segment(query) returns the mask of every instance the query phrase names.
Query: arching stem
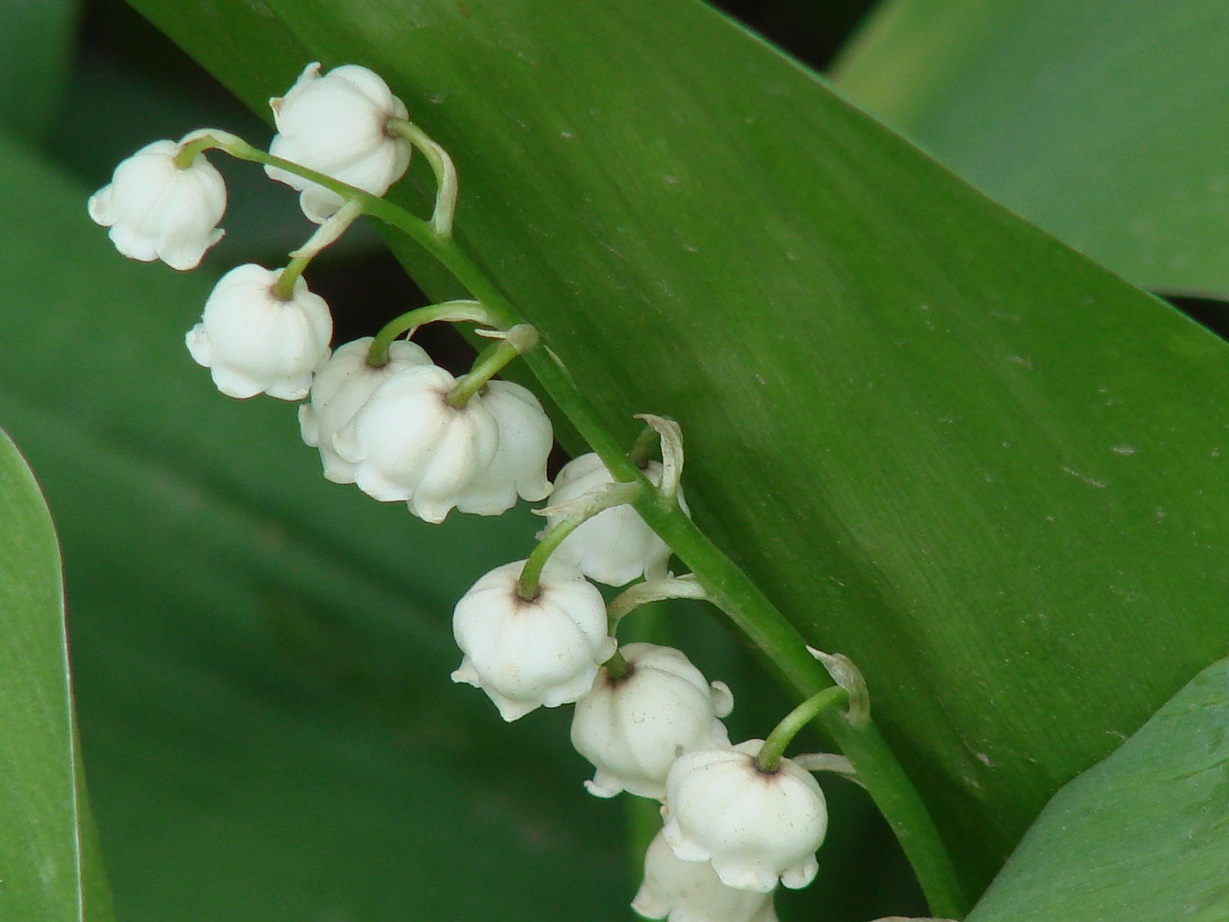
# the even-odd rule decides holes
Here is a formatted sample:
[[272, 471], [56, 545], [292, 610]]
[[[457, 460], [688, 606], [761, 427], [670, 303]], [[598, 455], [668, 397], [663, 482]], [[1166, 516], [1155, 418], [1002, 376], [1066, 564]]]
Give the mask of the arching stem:
[[388, 362], [388, 350], [394, 340], [403, 335], [411, 336], [421, 326], [427, 323], [440, 321], [453, 322], [471, 322], [484, 325], [494, 325], [494, 321], [478, 301], [466, 300], [447, 301], [413, 310], [394, 318], [377, 333], [368, 349], [367, 364], [372, 367], [381, 367]]
[[478, 392], [511, 361], [534, 348], [539, 343], [536, 329], [529, 324], [518, 324], [503, 334], [499, 343], [480, 354], [469, 373], [460, 379], [448, 396], [449, 404], [459, 409], [465, 407], [471, 397]]
[[436, 202], [430, 222], [432, 230], [443, 239], [451, 237], [455, 212], [458, 186], [455, 166], [448, 152], [412, 122], [399, 119], [390, 119], [386, 127], [390, 135], [403, 138], [424, 154], [435, 175], [437, 186]]
[[757, 768], [762, 772], [771, 773], [776, 771], [786, 748], [796, 735], [822, 712], [834, 709], [848, 702], [848, 693], [841, 687], [830, 687], [810, 697], [796, 707], [777, 725], [764, 742], [755, 760]]
[[549, 557], [564, 539], [588, 519], [609, 508], [632, 503], [644, 487], [638, 483], [616, 483], [610, 484], [579, 497], [565, 506], [536, 510], [540, 514], [551, 514], [562, 509], [565, 513], [564, 517], [543, 535], [527, 560], [518, 583], [518, 597], [527, 601], [537, 598], [541, 573]]

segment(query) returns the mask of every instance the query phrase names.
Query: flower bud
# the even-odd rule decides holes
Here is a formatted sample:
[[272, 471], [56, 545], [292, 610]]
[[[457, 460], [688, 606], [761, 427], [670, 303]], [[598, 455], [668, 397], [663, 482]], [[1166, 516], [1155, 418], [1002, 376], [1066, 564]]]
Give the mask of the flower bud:
[[681, 861], [674, 854], [660, 831], [646, 852], [643, 882], [631, 904], [634, 911], [645, 918], [666, 919], [670, 922], [777, 922], [772, 894], [736, 889], [724, 885], [709, 863]]
[[353, 464], [339, 456], [333, 446], [333, 436], [350, 423], [378, 387], [401, 370], [418, 365], [432, 364], [425, 351], [415, 343], [405, 340], [397, 340], [390, 344], [386, 364], [377, 368], [367, 364], [367, 356], [373, 338], [367, 337], [340, 346], [315, 376], [311, 387], [310, 402], [299, 407], [299, 419], [302, 438], [307, 445], [319, 449], [326, 479], [336, 483], [354, 483]]
[[[621, 586], [643, 575], [647, 580], [665, 577], [671, 550], [648, 526], [632, 506], [624, 505], [602, 511], [575, 529], [560, 545], [555, 553], [557, 558], [574, 564], [589, 578], [606, 585]], [[556, 477], [551, 506], [558, 506], [615, 481], [601, 460], [594, 452], [577, 457], [566, 464]], [[655, 486], [661, 484], [662, 466], [656, 462], [649, 462], [644, 473]], [[547, 530], [557, 524], [562, 516], [547, 516]], [[686, 504], [681, 493], [678, 497], [680, 506], [686, 511]]]
[[698, 749], [730, 746], [727, 731], [719, 719], [728, 715], [734, 703], [728, 687], [721, 682], [710, 684], [680, 650], [646, 643], [632, 643], [620, 648], [628, 669], [623, 677], [612, 679], [605, 668], [599, 670], [590, 691], [577, 702], [571, 729], [571, 739], [578, 752], [596, 767], [595, 777], [584, 786], [596, 796], [611, 797], [625, 790], [635, 795], [663, 800], [667, 773], [680, 754]]
[[332, 320], [326, 301], [309, 291], [302, 277], [295, 280], [292, 296], [284, 301], [273, 292], [281, 272], [246, 263], [231, 270], [220, 279], [206, 302], [202, 319], [186, 336], [186, 343], [193, 360], [210, 369], [213, 381], [222, 393], [235, 398], [247, 398], [263, 392], [283, 400], [300, 400], [308, 394], [314, 372], [328, 359]]
[[353, 466], [352, 475], [359, 488], [379, 501], [406, 501], [415, 514], [432, 523], [441, 523], [493, 461], [499, 444], [498, 425], [477, 394], [462, 408], [453, 407], [447, 399], [456, 382], [449, 372], [430, 363], [401, 369], [379, 385], [349, 423], [333, 436], [334, 451]]
[[518, 496], [532, 503], [547, 498], [552, 489], [546, 475], [546, 465], [554, 440], [552, 426], [536, 397], [527, 389], [512, 382], [491, 380], [481, 394], [483, 405], [495, 419], [499, 433], [499, 445], [493, 461], [486, 471], [478, 477], [457, 505], [458, 511], [482, 515], [498, 515], [514, 506]]
[[[319, 62], [308, 65], [285, 97], [270, 99], [277, 131], [270, 148], [270, 153], [381, 197], [405, 172], [412, 150], [408, 141], [390, 136], [385, 129], [390, 118], [407, 119], [407, 109], [378, 75], [360, 65], [342, 65], [321, 76]], [[339, 195], [297, 175], [275, 167], [266, 166], [268, 176], [299, 191], [301, 208], [310, 220], [321, 224], [341, 207], [343, 200]]]
[[217, 227], [226, 209], [227, 195], [223, 178], [202, 154], [197, 154], [189, 166], [182, 168], [173, 162], [182, 148], [171, 140], [160, 140], [145, 146], [116, 167], [110, 183], [91, 196], [88, 202], [88, 213], [96, 223], [110, 228], [108, 235], [122, 255], [141, 261], [160, 259], [176, 270], [187, 270], [197, 267], [206, 250], [220, 240], [224, 232]]
[[667, 821], [662, 833], [677, 857], [686, 861], [709, 861], [723, 883], [737, 889], [769, 893], [779, 881], [789, 888], [803, 888], [814, 878], [818, 867], [814, 853], [823, 841], [827, 824], [826, 801], [813, 776], [785, 757], [774, 772], [760, 771], [755, 761], [763, 741], [751, 740], [734, 747], [699, 750], [680, 757], [669, 772], [666, 787]]
[[520, 599], [517, 588], [525, 560], [504, 565], [483, 576], [456, 605], [453, 620], [454, 638], [465, 656], [451, 679], [481, 688], [492, 699], [505, 721], [512, 721], [542, 706], [554, 707], [577, 700], [591, 686], [599, 665], [612, 655], [617, 644], [607, 633], [605, 604], [600, 592], [571, 566], [550, 559], [541, 573], [538, 595], [532, 600]]

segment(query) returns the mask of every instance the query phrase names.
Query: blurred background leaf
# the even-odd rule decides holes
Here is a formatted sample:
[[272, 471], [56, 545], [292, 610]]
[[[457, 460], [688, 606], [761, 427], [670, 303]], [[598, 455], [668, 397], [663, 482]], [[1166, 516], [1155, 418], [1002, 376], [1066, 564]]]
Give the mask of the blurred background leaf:
[[1229, 83], [1224, 76], [1224, 49], [1229, 42], [1229, 7], [1217, 0], [1179, 0], [1167, 3], [1127, 0], [893, 0], [882, 5], [835, 67], [839, 89], [912, 138], [975, 186], [1139, 286], [1166, 292], [1229, 299], [1229, 159]]
[[[699, 523], [747, 568], [814, 645], [850, 654], [868, 675], [881, 724], [934, 810], [973, 893], [987, 883], [1046, 801], [1064, 782], [1108, 753], [1229, 643], [1229, 626], [1214, 601], [1227, 586], [1218, 555], [1229, 536], [1221, 407], [1229, 393], [1224, 343], [990, 202], [829, 92], [821, 81], [707, 8], [687, 0], [610, 4], [507, 0], [475, 6], [438, 2], [244, 3], [136, 3], [255, 109], [289, 85], [307, 60], [367, 63], [390, 80], [421, 123], [457, 157], [463, 185], [459, 238], [542, 331], [615, 432], [631, 441], [631, 413], [649, 409], [681, 419], [689, 441], [688, 491]], [[433, 296], [446, 290], [420, 253], [395, 249]], [[419, 195], [394, 194], [422, 210], [430, 180], [418, 165]], [[1150, 669], [1134, 669], [1141, 647], [1150, 650]]]
[[0, 429], [0, 624], [3, 640], [0, 646], [0, 824], [0, 919], [41, 919], [47, 922], [110, 922], [114, 917], [79, 762], [71, 696], [59, 550], [51, 519], [34, 477], [8, 436]]
[[0, 89], [0, 130], [27, 140], [40, 140], [50, 127], [66, 92], [73, 56], [79, 4], [74, 0], [9, 0], [0, 6]]
[[1221, 660], [1200, 674], [1111, 756], [1070, 783], [1052, 800], [970, 918], [968, 922], [1171, 922], [1176, 919], [1215, 922], [1229, 918], [1229, 815], [1229, 660]]

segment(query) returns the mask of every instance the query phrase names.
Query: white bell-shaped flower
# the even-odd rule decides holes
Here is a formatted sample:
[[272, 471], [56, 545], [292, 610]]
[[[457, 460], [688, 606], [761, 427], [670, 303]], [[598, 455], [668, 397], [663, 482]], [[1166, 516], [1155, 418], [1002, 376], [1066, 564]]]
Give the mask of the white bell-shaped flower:
[[529, 390], [513, 382], [491, 380], [480, 394], [484, 406], [496, 420], [499, 432], [499, 445], [494, 459], [486, 471], [477, 478], [457, 504], [458, 511], [482, 515], [499, 515], [514, 506], [518, 496], [532, 503], [544, 499], [551, 493], [552, 486], [547, 478], [546, 465], [554, 440], [552, 426], [539, 401]]
[[457, 382], [449, 372], [432, 364], [404, 368], [386, 379], [372, 393], [353, 419], [333, 436], [333, 448], [340, 457], [353, 465], [352, 475], [359, 488], [379, 501], [406, 501], [412, 511], [426, 521], [439, 524], [494, 461], [499, 442], [498, 422], [485, 408], [481, 395], [472, 396], [463, 408], [452, 407], [447, 398]]
[[576, 750], [596, 767], [595, 777], [584, 786], [598, 797], [612, 797], [625, 790], [635, 795], [663, 800], [667, 773], [680, 754], [698, 749], [730, 746], [728, 734], [720, 719], [730, 714], [734, 702], [727, 686], [719, 681], [709, 685], [700, 671], [677, 649], [645, 643], [631, 643], [620, 648], [628, 670], [621, 678], [612, 679], [605, 668], [600, 669], [589, 692], [577, 702], [570, 735]]
[[[606, 585], [621, 586], [643, 575], [648, 579], [664, 578], [671, 553], [669, 546], [649, 528], [632, 506], [622, 505], [602, 511], [583, 523], [562, 542], [555, 553], [558, 558], [573, 563], [589, 578]], [[589, 453], [575, 458], [562, 468], [556, 478], [550, 504], [556, 507], [615, 481], [597, 454]], [[662, 468], [658, 462], [649, 462], [643, 473], [655, 485], [660, 485]], [[547, 528], [554, 527], [563, 517], [547, 515]], [[678, 496], [680, 507], [688, 511], [681, 490]]]
[[755, 761], [763, 741], [751, 740], [733, 747], [698, 750], [681, 756], [668, 773], [666, 798], [667, 820], [662, 833], [678, 858], [687, 861], [709, 861], [723, 883], [736, 889], [770, 892], [779, 881], [789, 888], [802, 888], [814, 879], [818, 865], [814, 854], [823, 840], [827, 825], [826, 801], [815, 777], [785, 757], [771, 774], [760, 770]]
[[660, 831], [652, 841], [646, 853], [643, 881], [631, 905], [633, 910], [643, 917], [651, 919], [665, 919], [669, 922], [777, 922], [772, 893], [733, 889], [722, 882], [710, 863], [681, 861], [674, 854]]
[[110, 183], [91, 196], [88, 202], [88, 213], [96, 223], [110, 228], [108, 235], [120, 252], [130, 258], [146, 262], [159, 259], [178, 271], [197, 267], [206, 250], [220, 240], [224, 232], [217, 227], [226, 209], [227, 195], [223, 178], [202, 154], [197, 154], [188, 167], [180, 168], [173, 162], [182, 148], [172, 140], [159, 140], [148, 145], [117, 165]]
[[456, 604], [453, 620], [454, 637], [464, 655], [459, 668], [452, 673], [452, 680], [472, 685], [485, 691], [506, 721], [513, 721], [541, 706], [554, 707], [575, 701], [590, 688], [599, 665], [613, 654], [617, 642], [607, 634], [606, 607], [600, 591], [571, 566], [550, 559], [542, 570], [537, 597], [529, 601], [519, 598], [517, 587], [525, 560], [504, 565], [483, 576]]
[[314, 372], [328, 360], [333, 318], [324, 299], [310, 292], [303, 278], [296, 279], [290, 299], [279, 298], [273, 291], [281, 272], [246, 263], [231, 270], [220, 279], [206, 302], [202, 319], [185, 337], [189, 351], [195, 362], [210, 369], [214, 383], [223, 394], [245, 399], [262, 392], [284, 400], [300, 400], [308, 395]]
[[390, 344], [386, 364], [378, 368], [369, 365], [366, 358], [373, 338], [367, 337], [340, 346], [315, 376], [311, 387], [310, 402], [299, 407], [299, 419], [302, 438], [307, 445], [319, 449], [325, 478], [336, 483], [354, 483], [354, 465], [337, 454], [333, 444], [333, 436], [350, 423], [378, 387], [401, 370], [414, 366], [431, 364], [430, 358], [420, 346], [407, 340], [396, 340]]
[[[308, 65], [285, 97], [270, 100], [278, 133], [271, 142], [270, 153], [381, 197], [405, 173], [412, 152], [408, 141], [391, 136], [385, 129], [390, 118], [407, 119], [407, 108], [376, 73], [360, 65], [342, 65], [322, 75], [319, 62]], [[267, 165], [267, 175], [299, 191], [301, 208], [310, 220], [321, 224], [341, 207], [343, 199], [335, 193], [290, 172]]]

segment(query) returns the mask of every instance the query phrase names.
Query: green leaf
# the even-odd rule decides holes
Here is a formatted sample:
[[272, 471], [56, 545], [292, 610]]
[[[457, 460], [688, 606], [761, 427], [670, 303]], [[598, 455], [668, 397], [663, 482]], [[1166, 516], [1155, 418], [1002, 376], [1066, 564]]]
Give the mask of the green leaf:
[[1219, 922], [1229, 917], [1229, 886], [1224, 869], [1229, 868], [1229, 733], [1229, 660], [1221, 660], [1198, 675], [1115, 753], [1067, 785], [1046, 808], [969, 919], [973, 922], [1118, 922], [1126, 918], [1136, 922]]
[[[822, 82], [707, 8], [688, 0], [436, 2], [266, 2], [258, 14], [242, 2], [136, 4], [255, 108], [286, 88], [303, 61], [367, 63], [388, 78], [420, 124], [455, 155], [462, 180], [458, 238], [543, 334], [616, 435], [630, 444], [638, 411], [679, 419], [688, 440], [687, 491], [697, 522], [743, 566], [813, 645], [849, 654], [865, 671], [881, 726], [927, 799], [972, 894], [984, 887], [1054, 791], [1105, 755], [1229, 643], [1229, 622], [1216, 601], [1227, 586], [1219, 550], [1229, 541], [1228, 446], [1218, 417], [1229, 395], [1225, 345], [1181, 316], [993, 204], [829, 91]], [[441, 288], [412, 246], [397, 249], [434, 294]], [[1149, 669], [1135, 668], [1141, 648], [1149, 650]], [[401, 189], [395, 199], [424, 207]]]
[[78, 15], [78, 0], [38, 0], [38, 2], [10, 2], [0, 7], [0, 128], [14, 136], [29, 140], [39, 139], [51, 125], [69, 79]]
[[1229, 297], [1229, 180], [1224, 165], [1229, 142], [1229, 84], [1223, 75], [1223, 50], [1229, 39], [1229, 10], [1219, 0], [1190, 0], [1175, 5], [1138, 0], [894, 0], [883, 5], [836, 66], [838, 84], [843, 92], [910, 136], [974, 185], [1126, 278], [1153, 290]]
[[[62, 527], [79, 715], [95, 807], [120, 916], [129, 922], [301, 922], [306, 919], [624, 918], [634, 888], [626, 876], [619, 810], [583, 792], [584, 763], [567, 745], [567, 714], [549, 711], [505, 727], [483, 694], [447, 679], [459, 660], [448, 618], [454, 602], [483, 571], [527, 553], [538, 524], [526, 513], [493, 519], [458, 517], [435, 529], [412, 518], [402, 505], [384, 505], [322, 479], [318, 455], [300, 442], [294, 405], [272, 400], [232, 401], [219, 395], [183, 347], [183, 334], [199, 316], [211, 279], [124, 261], [85, 215], [86, 192], [8, 142], [0, 142], [0, 211], [23, 232], [0, 238], [0, 281], [6, 294], [1, 316], [0, 415], [34, 462]], [[5, 861], [0, 919], [54, 919], [50, 911], [5, 912], [18, 876]], [[71, 781], [65, 700], [60, 697], [57, 765], [61, 786]], [[59, 688], [65, 685], [58, 585], [53, 583], [55, 659]], [[51, 735], [5, 733], [4, 758], [20, 746], [48, 746]], [[38, 826], [4, 816], [5, 831], [34, 832]], [[35, 550], [54, 546], [44, 517]], [[53, 803], [66, 814], [72, 801], [62, 794]], [[55, 575], [46, 559], [33, 572]]]
[[8, 436], [0, 429], [0, 508], [4, 514], [0, 533], [0, 612], [4, 641], [0, 646], [0, 772], [0, 861], [4, 880], [0, 890], [0, 919], [43, 919], [47, 922], [105, 922], [113, 918], [108, 888], [99, 857], [77, 749], [67, 654], [59, 549], [52, 521], [34, 477]]

